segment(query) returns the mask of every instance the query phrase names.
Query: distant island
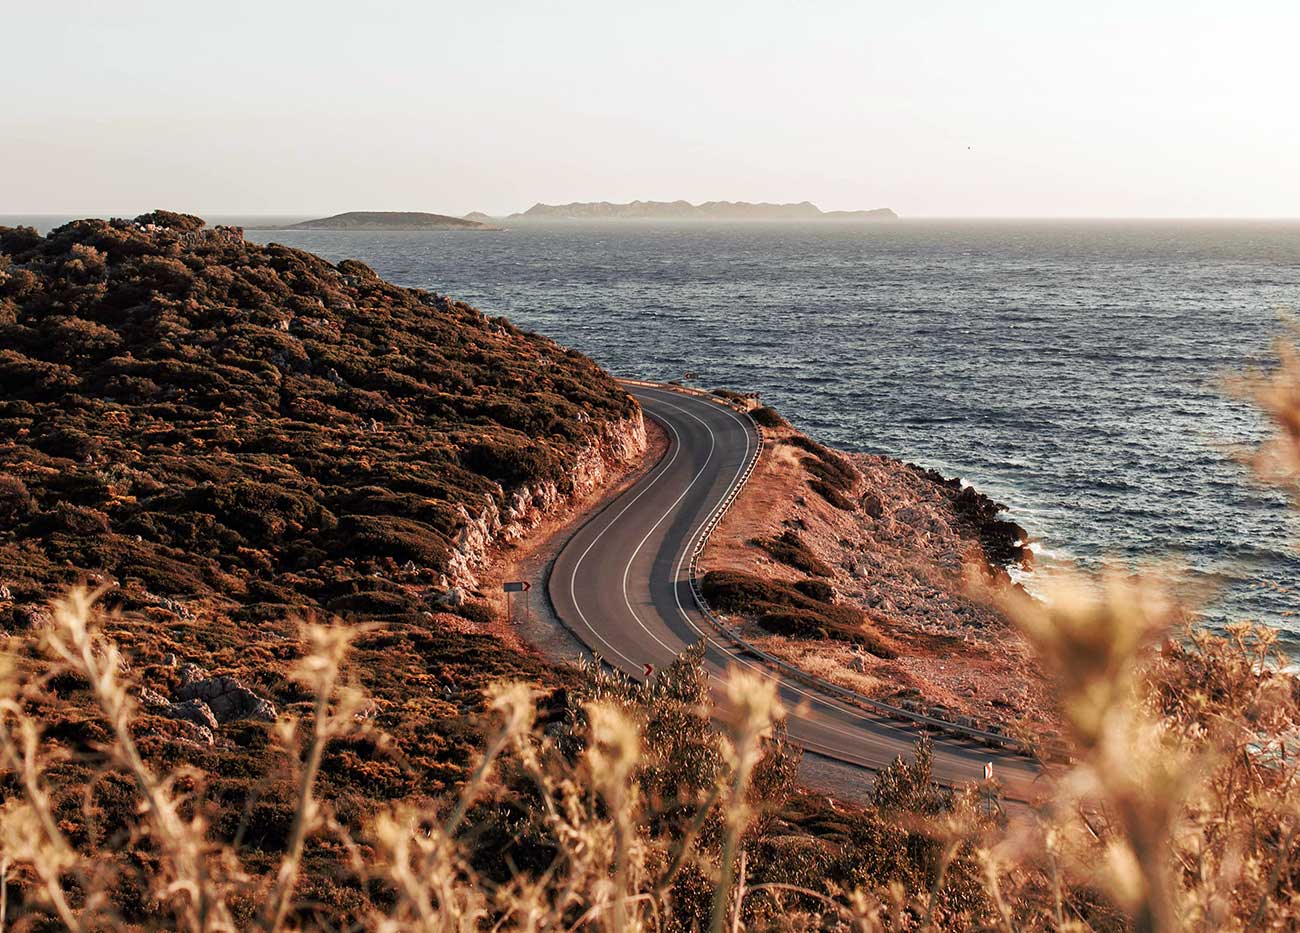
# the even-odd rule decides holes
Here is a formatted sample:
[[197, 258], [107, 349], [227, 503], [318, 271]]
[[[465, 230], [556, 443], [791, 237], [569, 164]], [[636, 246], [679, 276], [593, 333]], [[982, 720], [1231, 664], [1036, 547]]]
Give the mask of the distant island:
[[412, 212], [371, 212], [353, 211], [270, 229], [290, 230], [405, 231], [443, 229], [484, 230], [497, 229], [489, 223], [432, 213]]
[[502, 226], [522, 223], [632, 221], [763, 222], [805, 222], [875, 223], [897, 221], [899, 216], [890, 208], [850, 211], [823, 211], [810, 202], [786, 203], [712, 201], [699, 204], [679, 201], [634, 201], [629, 203], [577, 202], [561, 205], [537, 203], [528, 210], [496, 218], [478, 210], [460, 217], [420, 212], [353, 211], [291, 224], [260, 227], [267, 230], [400, 231], [453, 230], [500, 230]]
[[463, 220], [480, 223], [551, 221], [663, 220], [719, 221], [870, 222], [895, 221], [899, 216], [889, 208], [853, 211], [823, 211], [809, 201], [783, 204], [721, 201], [711, 201], [695, 205], [683, 200], [669, 202], [657, 201], [635, 201], [628, 203], [594, 202], [578, 202], [562, 205], [536, 204], [526, 211], [495, 219], [481, 212], [466, 214]]

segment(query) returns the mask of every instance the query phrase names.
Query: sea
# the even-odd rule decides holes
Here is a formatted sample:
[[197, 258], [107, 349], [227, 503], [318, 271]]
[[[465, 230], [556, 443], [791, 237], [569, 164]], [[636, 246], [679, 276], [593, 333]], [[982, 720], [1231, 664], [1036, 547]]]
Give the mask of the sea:
[[[359, 232], [256, 230], [256, 218], [212, 218], [246, 226], [248, 239], [297, 246], [334, 260], [358, 258], [395, 283], [449, 294], [590, 355], [616, 375], [756, 392], [809, 435], [842, 449], [891, 455], [959, 478], [1000, 501], [1031, 536], [1035, 567], [1019, 576], [1033, 591], [1057, 565], [1175, 568], [1211, 627], [1249, 619], [1278, 627], [1284, 648], [1300, 657], [1300, 520], [1285, 492], [1254, 482], [1241, 457], [1270, 431], [1265, 418], [1233, 385], [1244, 372], [1270, 369], [1300, 307], [1300, 221], [912, 220], [871, 225], [536, 224], [499, 231]], [[25, 219], [47, 229], [59, 218]]]

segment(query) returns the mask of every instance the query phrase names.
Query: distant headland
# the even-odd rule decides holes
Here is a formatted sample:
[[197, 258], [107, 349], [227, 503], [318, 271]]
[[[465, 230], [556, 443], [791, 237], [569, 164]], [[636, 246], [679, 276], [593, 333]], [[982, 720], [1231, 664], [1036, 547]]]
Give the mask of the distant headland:
[[448, 229], [485, 230], [495, 229], [490, 223], [438, 214], [415, 212], [367, 212], [353, 211], [339, 214], [329, 217], [305, 221], [271, 229], [294, 230], [331, 230], [354, 231], [414, 230]]
[[635, 201], [628, 203], [594, 202], [577, 202], [561, 205], [537, 203], [526, 211], [501, 218], [495, 218], [481, 212], [468, 213], [463, 219], [481, 223], [519, 222], [656, 220], [798, 222], [877, 222], [898, 220], [898, 215], [889, 208], [852, 211], [823, 211], [809, 201], [785, 204], [720, 201], [692, 204], [684, 200], [670, 201]]
[[498, 218], [476, 210], [461, 217], [420, 212], [354, 211], [290, 224], [260, 227], [267, 230], [384, 231], [473, 230], [499, 230], [504, 226], [533, 223], [631, 221], [875, 223], [898, 221], [898, 215], [890, 208], [850, 211], [823, 211], [810, 202], [785, 203], [713, 201], [696, 204], [679, 201], [635, 201], [627, 203], [595, 202], [577, 202], [560, 205], [537, 203], [525, 211]]

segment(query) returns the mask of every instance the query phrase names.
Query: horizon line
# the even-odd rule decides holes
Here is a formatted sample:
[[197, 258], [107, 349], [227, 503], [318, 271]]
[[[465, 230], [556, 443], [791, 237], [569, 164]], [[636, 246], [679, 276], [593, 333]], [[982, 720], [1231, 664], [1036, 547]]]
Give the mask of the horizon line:
[[[927, 214], [906, 214], [898, 212], [897, 222], [912, 220], [1016, 221], [1300, 221], [1300, 215], [1156, 214]], [[113, 211], [22, 211], [6, 210], [0, 213], [0, 217], [11, 218], [31, 217], [40, 218], [96, 219], [131, 218], [155, 210], [173, 210], [155, 207], [147, 210]], [[350, 210], [330, 213], [298, 210], [240, 210], [223, 209], [175, 211], [205, 218], [210, 217], [303, 217], [308, 218], [333, 216], [340, 213], [357, 212]], [[592, 219], [595, 224], [671, 223], [675, 220], [692, 223], [794, 224], [803, 223], [817, 223], [817, 219], [799, 220], [702, 220], [638, 218]], [[415, 211], [406, 208], [399, 210], [375, 210], [376, 213], [432, 213], [459, 218], [468, 213], [482, 213], [494, 219], [505, 219], [519, 212], [504, 214], [475, 211], [460, 213], [446, 213], [439, 211]], [[565, 225], [582, 224], [584, 220], [565, 220], [534, 221], [534, 223]]]

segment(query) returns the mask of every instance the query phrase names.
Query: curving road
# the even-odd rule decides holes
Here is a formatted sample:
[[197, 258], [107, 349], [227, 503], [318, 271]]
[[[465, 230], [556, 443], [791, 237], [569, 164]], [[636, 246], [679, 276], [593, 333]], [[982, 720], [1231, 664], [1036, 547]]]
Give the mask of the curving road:
[[[689, 584], [688, 563], [709, 519], [758, 453], [762, 443], [750, 419], [709, 399], [666, 389], [627, 385], [647, 414], [662, 425], [670, 440], [668, 452], [653, 469], [579, 529], [556, 556], [547, 585], [557, 614], [595, 654], [640, 680], [647, 662], [660, 669], [682, 650], [703, 640], [708, 643], [705, 664], [715, 684], [729, 665], [744, 665], [772, 678], [778, 675], [719, 638], [699, 611]], [[874, 771], [901, 754], [909, 758], [919, 733], [915, 726], [875, 716], [804, 685], [782, 680], [779, 692], [788, 711], [789, 738], [808, 751]], [[1009, 798], [1024, 801], [1036, 796], [1038, 769], [1026, 758], [953, 737], [934, 737], [934, 774], [945, 785], [978, 780], [990, 760]]]

